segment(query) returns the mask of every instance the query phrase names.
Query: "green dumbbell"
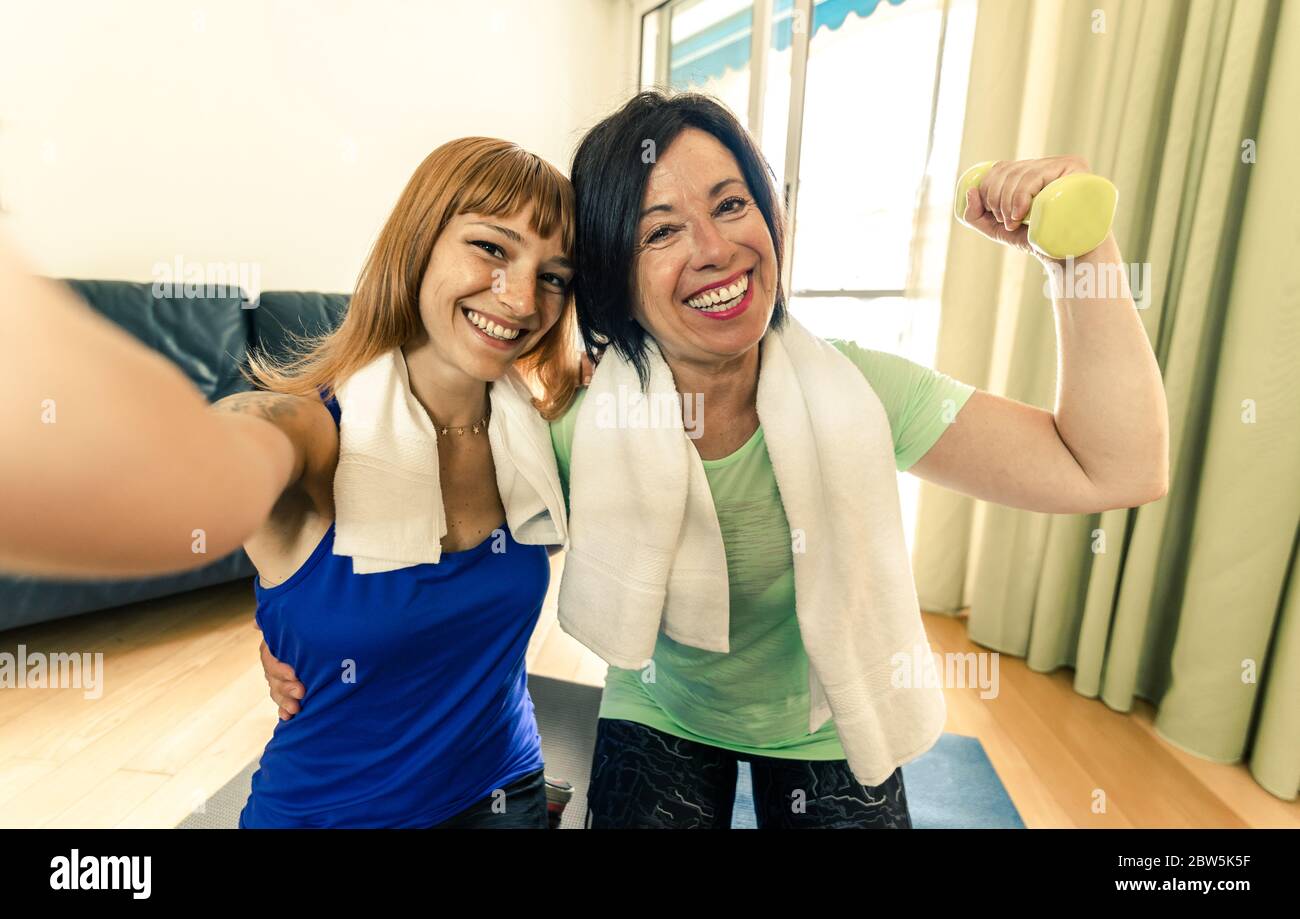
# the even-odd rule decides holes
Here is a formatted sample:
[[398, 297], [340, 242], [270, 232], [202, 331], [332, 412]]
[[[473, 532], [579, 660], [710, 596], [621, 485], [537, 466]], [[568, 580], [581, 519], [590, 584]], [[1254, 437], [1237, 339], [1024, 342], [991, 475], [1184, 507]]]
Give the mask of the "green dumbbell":
[[[1118, 199], [1118, 192], [1114, 185], [1103, 177], [1091, 174], [1076, 173], [1064, 176], [1049, 183], [1033, 198], [1029, 213], [1023, 221], [1028, 227], [1028, 241], [1035, 250], [1051, 258], [1079, 257], [1094, 249], [1103, 242], [1110, 231]], [[956, 219], [964, 224], [967, 193], [978, 186], [994, 162], [988, 161], [971, 166], [958, 181], [954, 210]]]

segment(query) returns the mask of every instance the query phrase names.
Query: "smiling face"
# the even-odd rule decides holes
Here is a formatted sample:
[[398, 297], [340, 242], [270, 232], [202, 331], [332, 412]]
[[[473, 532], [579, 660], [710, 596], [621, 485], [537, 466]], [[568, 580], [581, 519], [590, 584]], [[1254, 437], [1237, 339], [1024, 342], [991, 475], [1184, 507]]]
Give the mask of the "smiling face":
[[755, 347], [767, 330], [774, 307], [777, 278], [776, 255], [771, 235], [734, 155], [710, 133], [686, 127], [659, 157], [648, 179], [637, 232], [635, 319], [656, 341], [667, 359], [708, 366], [727, 362]]
[[453, 216], [434, 244], [420, 289], [419, 307], [423, 330], [432, 351], [446, 370], [481, 381], [493, 381], [504, 375], [515, 360], [535, 346], [557, 321], [566, 303], [573, 270], [558, 231], [545, 239], [530, 227], [531, 207], [510, 217], [463, 214]]

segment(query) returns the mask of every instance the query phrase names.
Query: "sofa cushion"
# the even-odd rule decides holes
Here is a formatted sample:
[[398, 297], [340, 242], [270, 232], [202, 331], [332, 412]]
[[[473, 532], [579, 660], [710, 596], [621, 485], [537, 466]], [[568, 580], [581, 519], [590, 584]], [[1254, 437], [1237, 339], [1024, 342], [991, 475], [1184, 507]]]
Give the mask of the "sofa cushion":
[[247, 314], [255, 311], [241, 308], [243, 293], [235, 290], [232, 296], [191, 298], [154, 296], [153, 284], [102, 280], [66, 280], [67, 284], [96, 310], [179, 367], [210, 401], [251, 388], [238, 369], [245, 359], [252, 323]]
[[257, 308], [250, 311], [253, 327], [251, 341], [259, 348], [276, 358], [285, 358], [294, 353], [294, 340], [326, 334], [331, 331], [341, 322], [350, 299], [349, 295], [306, 292], [267, 291], [262, 294]]

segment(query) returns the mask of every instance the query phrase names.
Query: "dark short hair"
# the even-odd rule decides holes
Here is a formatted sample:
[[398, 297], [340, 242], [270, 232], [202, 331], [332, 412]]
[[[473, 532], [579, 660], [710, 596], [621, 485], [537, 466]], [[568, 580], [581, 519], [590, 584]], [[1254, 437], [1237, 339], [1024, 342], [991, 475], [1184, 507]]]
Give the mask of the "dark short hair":
[[645, 151], [664, 152], [685, 127], [693, 127], [709, 133], [731, 152], [768, 227], [775, 250], [778, 282], [771, 325], [780, 327], [787, 313], [780, 283], [785, 220], [775, 190], [775, 175], [752, 137], [726, 107], [706, 94], [642, 91], [587, 132], [575, 152], [571, 172], [576, 201], [574, 290], [578, 321], [586, 350], [595, 357], [609, 345], [635, 366], [644, 386], [648, 381], [649, 370], [645, 355], [646, 333], [633, 319], [632, 305], [636, 295], [633, 267], [640, 210], [654, 159], [643, 156]]

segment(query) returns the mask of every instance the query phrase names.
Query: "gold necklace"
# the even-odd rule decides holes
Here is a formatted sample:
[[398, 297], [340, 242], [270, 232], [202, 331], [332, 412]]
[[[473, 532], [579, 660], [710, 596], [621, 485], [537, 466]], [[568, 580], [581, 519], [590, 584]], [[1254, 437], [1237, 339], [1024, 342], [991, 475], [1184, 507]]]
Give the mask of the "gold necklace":
[[477, 422], [470, 425], [452, 428], [441, 424], [430, 414], [438, 433], [444, 436], [448, 434], [449, 430], [454, 430], [457, 435], [463, 435], [468, 427], [475, 435], [487, 430], [488, 422], [490, 418], [491, 411], [489, 403], [489, 408], [487, 414]]

